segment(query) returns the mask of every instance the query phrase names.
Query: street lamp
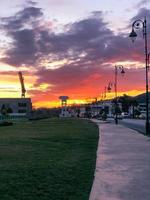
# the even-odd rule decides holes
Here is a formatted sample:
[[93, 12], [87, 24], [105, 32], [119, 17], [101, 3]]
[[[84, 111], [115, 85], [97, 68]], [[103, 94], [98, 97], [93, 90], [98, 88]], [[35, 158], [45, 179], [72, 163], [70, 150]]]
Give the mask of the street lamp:
[[109, 82], [107, 89], [107, 90], [110, 94], [113, 84], [112, 82]]
[[120, 72], [123, 76], [125, 74], [124, 67], [121, 65], [115, 65], [115, 81], [114, 85], [115, 89], [115, 123], [118, 124], [118, 103], [117, 90], [118, 76], [118, 70], [120, 70]]
[[107, 87], [105, 85], [104, 92], [104, 101], [106, 99], [107, 95]]
[[118, 77], [118, 70], [120, 70], [120, 72], [123, 76], [125, 73], [125, 71], [123, 66], [121, 65], [115, 65], [115, 78], [114, 83], [110, 82], [109, 82], [107, 90], [109, 91], [107, 92], [110, 92], [113, 85], [114, 85], [115, 93], [115, 124], [118, 124], [118, 102], [117, 91]]
[[107, 96], [107, 87], [105, 87], [103, 92], [101, 94], [101, 99], [102, 103], [104, 99], [104, 102]]
[[138, 29], [142, 28], [143, 30], [143, 35], [145, 50], [145, 61], [146, 77], [146, 133], [147, 135], [150, 134], [149, 131], [149, 102], [148, 85], [148, 68], [149, 56], [147, 48], [147, 23], [146, 18], [145, 16], [144, 20], [139, 19], [133, 22], [132, 26], [132, 30], [129, 36], [132, 40], [132, 42], [134, 42], [137, 36], [136, 32], [134, 31], [137, 29]]

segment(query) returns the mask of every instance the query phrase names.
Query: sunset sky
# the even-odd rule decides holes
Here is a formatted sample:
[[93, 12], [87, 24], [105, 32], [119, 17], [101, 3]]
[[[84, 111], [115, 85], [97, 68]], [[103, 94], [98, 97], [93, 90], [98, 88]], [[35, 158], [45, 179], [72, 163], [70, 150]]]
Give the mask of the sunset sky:
[[[150, 45], [150, 0], [124, 0], [120, 1], [114, 0], [107, 0], [103, 1], [97, 0], [38, 0], [34, 1], [26, 0], [1, 0], [0, 13], [0, 98], [5, 97], [20, 97], [20, 84], [18, 76], [18, 71], [22, 71], [24, 77], [27, 96], [32, 98], [33, 105], [36, 107], [50, 107], [60, 105], [58, 97], [64, 95], [70, 97], [70, 103], [84, 103], [95, 97], [101, 99], [101, 94], [110, 81], [114, 82], [114, 65], [123, 65], [126, 72], [124, 78], [118, 73], [118, 94], [136, 95], [145, 92], [145, 86], [144, 42], [142, 36], [142, 30], [137, 30], [138, 37], [134, 44], [131, 42], [128, 36], [131, 30], [132, 22], [137, 19], [143, 19], [146, 15], [147, 21], [148, 40]], [[113, 92], [107, 96], [113, 98]]]

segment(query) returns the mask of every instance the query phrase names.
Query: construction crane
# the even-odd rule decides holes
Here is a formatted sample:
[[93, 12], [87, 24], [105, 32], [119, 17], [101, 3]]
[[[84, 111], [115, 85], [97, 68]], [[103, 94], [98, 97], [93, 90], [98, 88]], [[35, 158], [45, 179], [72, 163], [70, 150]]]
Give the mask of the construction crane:
[[22, 91], [21, 95], [22, 99], [24, 97], [25, 99], [26, 88], [25, 90], [24, 79], [21, 71], [18, 72], [18, 73], [21, 86], [21, 91]]

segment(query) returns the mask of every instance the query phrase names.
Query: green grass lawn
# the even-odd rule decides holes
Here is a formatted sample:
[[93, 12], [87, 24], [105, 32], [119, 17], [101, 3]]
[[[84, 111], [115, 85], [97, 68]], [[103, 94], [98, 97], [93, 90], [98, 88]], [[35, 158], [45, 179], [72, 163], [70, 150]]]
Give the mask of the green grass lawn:
[[0, 199], [5, 200], [88, 200], [89, 195], [93, 179], [95, 166], [97, 144], [98, 142], [98, 129], [96, 125], [88, 120], [68, 119], [49, 119], [45, 120], [33, 121], [16, 123], [12, 126], [6, 127], [0, 127]]

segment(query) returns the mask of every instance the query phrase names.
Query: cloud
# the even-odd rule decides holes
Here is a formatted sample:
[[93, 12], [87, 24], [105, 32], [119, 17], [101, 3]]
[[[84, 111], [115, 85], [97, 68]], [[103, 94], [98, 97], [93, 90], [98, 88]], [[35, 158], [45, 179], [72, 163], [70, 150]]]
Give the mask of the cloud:
[[138, 12], [131, 20], [132, 21], [139, 19], [144, 20], [144, 18], [145, 16], [150, 24], [149, 20], [150, 22], [150, 9], [145, 8], [141, 8]]
[[26, 0], [27, 5], [29, 5], [36, 6], [37, 4], [37, 2], [30, 0]]
[[11, 17], [2, 18], [1, 21], [1, 29], [5, 30], [6, 33], [8, 37], [10, 37], [12, 42], [9, 45], [9, 49], [8, 47], [5, 51], [5, 56], [0, 60], [8, 64], [16, 67], [24, 64], [29, 65], [34, 65], [36, 62], [38, 55], [37, 56], [38, 51], [38, 47], [36, 45], [36, 34], [34, 28], [42, 16], [43, 14], [40, 8], [30, 7], [28, 7], [17, 13], [15, 16]]
[[[11, 43], [6, 51], [2, 61], [15, 67], [19, 67], [23, 65], [36, 68], [36, 73], [33, 74], [38, 78], [35, 86], [45, 83], [50, 84], [46, 91], [54, 96], [67, 95], [72, 95], [72, 97], [82, 97], [89, 94], [92, 96], [102, 90], [107, 83], [113, 79], [113, 66], [118, 62], [133, 61], [131, 62], [138, 61], [142, 64], [144, 61], [144, 52], [143, 54], [144, 46], [143, 39], [141, 36], [133, 46], [127, 34], [120, 33], [117, 35], [111, 30], [106, 22], [105, 22], [103, 13], [99, 11], [91, 13], [91, 15], [84, 19], [65, 25], [63, 31], [56, 32], [53, 25], [53, 21], [49, 22], [49, 26], [47, 28], [47, 22], [44, 21], [44, 12], [39, 8], [33, 6], [25, 8], [14, 16], [6, 18], [2, 18], [1, 28], [6, 31], [7, 35], [11, 38]], [[144, 80], [141, 81], [140, 76], [143, 72], [139, 70], [130, 71], [129, 79], [130, 85], [126, 86], [126, 82], [121, 82], [125, 89], [134, 89], [135, 83], [132, 87], [132, 83], [136, 80], [140, 80], [136, 82], [136, 87], [140, 88]], [[131, 19], [131, 26], [133, 21], [146, 15], [149, 22], [150, 19], [150, 10], [146, 9], [140, 9], [136, 16]], [[67, 62], [56, 69], [52, 69], [46, 66], [51, 62], [64, 60], [62, 59], [67, 59]], [[48, 99], [46, 92], [42, 92], [42, 97]], [[31, 94], [36, 94], [36, 91], [31, 90]]]
[[[104, 22], [104, 16], [102, 12], [98, 11], [93, 12], [90, 16], [84, 19], [66, 25], [63, 32], [56, 33], [53, 27], [53, 22], [49, 22], [49, 27], [45, 26], [43, 21], [44, 15], [41, 9], [36, 7], [28, 7], [17, 13], [14, 17], [2, 18], [2, 23], [1, 27], [6, 31], [8, 36], [11, 38], [12, 42], [9, 47], [5, 52], [5, 56], [3, 57], [2, 61], [6, 63], [17, 67], [23, 64], [30, 66], [34, 66], [38, 67], [44, 64], [42, 62], [51, 62], [63, 59], [66, 59], [70, 61], [76, 62], [76, 60], [80, 59], [80, 63], [95, 62], [103, 63], [108, 62], [122, 61], [128, 59], [134, 60], [138, 58], [140, 61], [142, 51], [142, 47], [137, 44], [134, 45], [137, 50], [136, 54], [140, 55], [135, 57], [130, 41], [127, 35], [121, 34], [116, 35], [111, 31], [106, 22]], [[141, 10], [137, 16], [146, 12], [150, 15], [149, 10], [143, 9], [145, 10]]]
[[141, 8], [145, 7], [150, 3], [149, 0], [142, 0], [138, 2], [135, 7], [139, 9], [139, 8], [143, 7]]
[[34, 24], [34, 20], [42, 16], [43, 14], [40, 8], [35, 7], [31, 6], [31, 7], [24, 8], [24, 9], [16, 13], [16, 15], [11, 17], [7, 17], [1, 18], [1, 22], [2, 22], [1, 26], [5, 31], [6, 29], [7, 34], [11, 36], [11, 33], [17, 31], [21, 29], [26, 25], [27, 25], [27, 24], [32, 26]]
[[[104, 23], [103, 16], [101, 12], [95, 12], [89, 17], [85, 19], [69, 24], [64, 27], [64, 32], [59, 33], [55, 33], [51, 26], [49, 27], [42, 25], [41, 19], [44, 15], [40, 8], [32, 7], [28, 7], [17, 13], [15, 16], [1, 19], [2, 23], [1, 27], [6, 31], [7, 35], [11, 38], [12, 42], [9, 47], [5, 52], [5, 56], [3, 57], [2, 61], [6, 63], [17, 67], [23, 64], [30, 66], [30, 65], [35, 66], [40, 65], [43, 60], [47, 60], [51, 61], [63, 59], [65, 58], [69, 60], [75, 60], [80, 57], [81, 54], [85, 54], [87, 60], [98, 60], [101, 58], [102, 61], [111, 55], [106, 53], [111, 49], [112, 44], [111, 41], [118, 38], [114, 36], [112, 31], [107, 27], [107, 23]], [[113, 54], [116, 52], [110, 52]]]
[[13, 45], [15, 46], [12, 49], [8, 50], [7, 50], [6, 54], [7, 56], [2, 59], [2, 61], [8, 64], [15, 66], [20, 66], [24, 64], [29, 65], [31, 65], [35, 63], [37, 58], [36, 51], [37, 53], [36, 46], [36, 45], [34, 37], [34, 33], [33, 31], [28, 29], [24, 29], [24, 30], [17, 31], [13, 33], [13, 38], [15, 41]]
[[[74, 98], [82, 99], [86, 97], [84, 96], [89, 97], [100, 96], [101, 91], [104, 91], [104, 86], [108, 86], [109, 81], [113, 82], [114, 80], [114, 70], [115, 69], [110, 66], [102, 65], [104, 66], [100, 66], [96, 65], [98, 66], [88, 66], [87, 68], [82, 66], [78, 67], [72, 66], [65, 66], [61, 68], [54, 70], [48, 70], [44, 69], [38, 72], [37, 77], [39, 77], [36, 83], [37, 84], [46, 83], [50, 85], [45, 93], [42, 93], [43, 98], [47, 100], [51, 98], [57, 99], [60, 95], [67, 95], [72, 99], [76, 99]], [[118, 72], [118, 91], [128, 91], [133, 90], [137, 87], [140, 91], [144, 89], [145, 82], [143, 77], [145, 77], [145, 69], [141, 68], [142, 69], [125, 69], [126, 72], [123, 78]]]

